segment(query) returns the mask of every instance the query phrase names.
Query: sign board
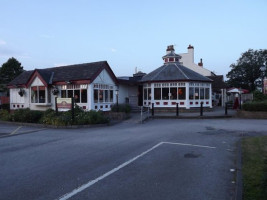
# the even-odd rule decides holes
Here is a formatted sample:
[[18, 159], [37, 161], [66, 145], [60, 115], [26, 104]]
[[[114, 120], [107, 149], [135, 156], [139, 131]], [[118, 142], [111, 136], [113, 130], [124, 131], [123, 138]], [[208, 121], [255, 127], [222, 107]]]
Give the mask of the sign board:
[[57, 108], [62, 109], [72, 109], [72, 98], [57, 98], [56, 102], [57, 100]]

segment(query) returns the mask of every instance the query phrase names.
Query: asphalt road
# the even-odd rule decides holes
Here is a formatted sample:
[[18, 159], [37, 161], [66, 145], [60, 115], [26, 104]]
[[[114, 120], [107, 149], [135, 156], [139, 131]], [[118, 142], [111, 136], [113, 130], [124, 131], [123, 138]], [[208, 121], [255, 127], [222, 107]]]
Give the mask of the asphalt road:
[[[237, 143], [243, 137], [247, 136], [267, 134], [267, 120], [240, 120], [236, 119], [214, 120], [183, 120], [169, 119], [167, 120], [150, 120], [144, 124], [138, 124], [131, 120], [112, 126], [106, 127], [79, 129], [44, 129], [29, 127], [22, 127], [30, 134], [17, 134], [13, 137], [0, 137], [0, 199], [6, 200], [61, 199], [117, 199], [141, 199], [181, 199], [185, 200], [202, 199], [209, 199], [224, 200], [235, 199], [236, 185], [237, 161]], [[0, 124], [0, 133], [12, 133], [18, 126]]]

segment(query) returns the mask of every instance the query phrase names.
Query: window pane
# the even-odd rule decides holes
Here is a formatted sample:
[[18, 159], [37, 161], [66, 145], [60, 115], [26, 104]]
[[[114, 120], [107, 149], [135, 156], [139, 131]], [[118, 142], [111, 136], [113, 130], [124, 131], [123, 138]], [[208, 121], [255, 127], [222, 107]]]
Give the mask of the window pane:
[[66, 90], [62, 90], [61, 92], [61, 96], [62, 98], [66, 98]]
[[204, 88], [200, 88], [200, 99], [204, 99]]
[[110, 90], [110, 102], [113, 102], [113, 90]]
[[67, 94], [69, 94], [67, 96], [68, 98], [72, 98], [73, 96], [73, 90], [67, 90]]
[[194, 89], [195, 88], [191, 87], [189, 89], [189, 99], [192, 100], [194, 99]]
[[170, 88], [170, 92], [171, 94], [170, 99], [172, 99], [176, 100], [177, 98], [177, 88], [176, 87], [174, 88]]
[[44, 86], [40, 86], [39, 89], [39, 103], [45, 103], [46, 96], [45, 93], [45, 87]]
[[80, 90], [74, 90], [74, 100], [76, 103], [80, 103]]
[[87, 89], [83, 89], [82, 91], [81, 89], [81, 103], [87, 103]]
[[161, 88], [154, 88], [154, 99], [157, 100], [161, 100]]
[[178, 90], [178, 94], [179, 96], [178, 95], [179, 100], [185, 100], [186, 96], [186, 91], [185, 87], [180, 88]]
[[48, 103], [51, 103], [51, 88], [49, 88], [48, 91]]
[[98, 90], [96, 89], [94, 89], [94, 103], [98, 103]]
[[148, 88], [148, 100], [151, 100], [151, 88]]
[[105, 96], [104, 94], [105, 98], [105, 102], [109, 102], [109, 99], [108, 90], [105, 90]]
[[144, 88], [144, 100], [147, 100], [147, 88]]
[[33, 86], [35, 87], [31, 87], [31, 102], [34, 103], [38, 103], [38, 97], [37, 86]]
[[199, 88], [197, 86], [195, 89], [195, 100], [198, 100], [199, 98]]
[[99, 90], [99, 102], [103, 102], [103, 98], [104, 100], [103, 95], [103, 90]]
[[169, 98], [169, 88], [162, 88], [162, 99], [168, 100]]
[[210, 94], [209, 88], [205, 88], [205, 99], [209, 99], [210, 97], [209, 98]]

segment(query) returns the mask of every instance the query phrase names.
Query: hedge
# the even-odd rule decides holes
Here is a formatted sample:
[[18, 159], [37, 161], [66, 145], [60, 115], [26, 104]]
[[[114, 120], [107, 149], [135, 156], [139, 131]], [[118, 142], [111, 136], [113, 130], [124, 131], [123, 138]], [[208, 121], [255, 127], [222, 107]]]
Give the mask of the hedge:
[[49, 109], [46, 111], [40, 111], [30, 110], [29, 108], [25, 109], [23, 109], [15, 110], [13, 114], [11, 114], [6, 110], [0, 110], [0, 120], [9, 121], [19, 122], [34, 123], [39, 123], [43, 124], [59, 126], [76, 125], [97, 124], [108, 123], [108, 118], [104, 116], [102, 112], [92, 111], [83, 111], [80, 107], [76, 106], [75, 108], [75, 112], [74, 119], [72, 119], [72, 115], [71, 111], [64, 112], [60, 112], [56, 113], [53, 109]]
[[245, 111], [262, 111], [267, 112], [267, 101], [257, 101], [253, 102], [248, 102], [243, 104], [242, 107]]

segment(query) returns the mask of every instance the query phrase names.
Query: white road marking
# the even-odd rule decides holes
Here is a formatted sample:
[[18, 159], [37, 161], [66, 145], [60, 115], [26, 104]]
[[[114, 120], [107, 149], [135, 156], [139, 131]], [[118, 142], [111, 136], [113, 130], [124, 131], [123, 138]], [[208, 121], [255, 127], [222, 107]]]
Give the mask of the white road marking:
[[23, 127], [21, 126], [20, 126], [11, 133], [9, 134], [11, 135], [16, 134], [17, 131]]
[[179, 143], [167, 142], [163, 142], [161, 143], [168, 144], [176, 145], [187, 146], [199, 147], [204, 148], [212, 148], [213, 149], [217, 147], [208, 146], [198, 145], [191, 144]]
[[129, 160], [115, 168], [109, 171], [104, 174], [93, 180], [91, 180], [85, 184], [75, 189], [69, 193], [66, 194], [60, 197], [58, 200], [67, 200], [73, 196], [77, 194], [90, 187], [101, 180], [107, 177], [125, 167], [131, 163], [145, 155], [163, 144], [180, 145], [185, 146], [189, 146], [205, 148], [215, 148], [217, 147], [204, 146], [200, 145], [186, 144], [182, 143], [164, 142], [160, 142], [151, 148], [147, 150], [133, 158]]

